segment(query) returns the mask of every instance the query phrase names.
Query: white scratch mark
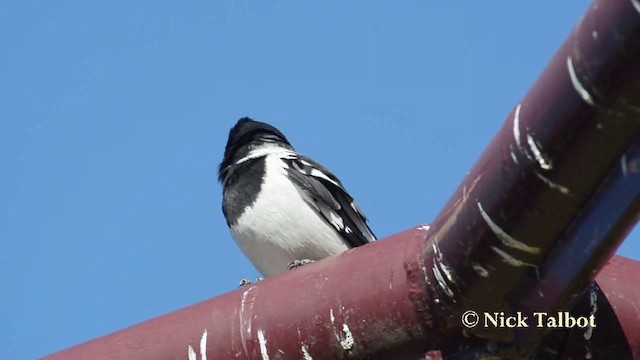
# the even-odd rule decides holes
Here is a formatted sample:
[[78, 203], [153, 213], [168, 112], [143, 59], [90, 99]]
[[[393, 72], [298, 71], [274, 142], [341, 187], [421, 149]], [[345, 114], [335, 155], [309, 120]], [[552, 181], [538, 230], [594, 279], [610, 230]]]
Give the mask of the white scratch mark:
[[330, 319], [332, 326], [333, 332], [336, 339], [336, 340], [340, 341], [340, 337], [336, 329], [335, 324], [335, 317], [333, 311], [333, 309], [330, 309]]
[[431, 225], [425, 224], [423, 224], [421, 225], [416, 228], [418, 230], [425, 231], [429, 230], [430, 226]]
[[262, 329], [259, 329], [257, 333], [260, 347], [260, 349], [262, 360], [270, 360], [267, 350], [266, 343], [267, 345], [267, 341], [265, 337], [264, 333]]
[[462, 198], [463, 203], [466, 203], [466, 201], [468, 197], [466, 183], [463, 186], [463, 200]]
[[343, 349], [348, 351], [352, 349], [354, 345], [355, 342], [352, 334], [347, 324], [345, 322], [343, 325], [343, 331], [345, 335], [344, 339], [341, 340], [340, 343]]
[[447, 283], [446, 283], [442, 274], [436, 265], [434, 264], [432, 268], [433, 273], [440, 286], [443, 290], [448, 296], [453, 298], [454, 294], [452, 290], [448, 287]]
[[313, 360], [312, 356], [309, 354], [308, 350], [307, 345], [303, 344], [301, 347], [301, 351], [304, 360]]
[[200, 348], [201, 360], [207, 360], [206, 350], [207, 348], [207, 340], [208, 334], [207, 329], [205, 329], [202, 335], [200, 343]]
[[[471, 187], [467, 188], [467, 183], [466, 181], [463, 187], [463, 195], [461, 203], [458, 204], [461, 205], [465, 204], [468, 199], [470, 193], [472, 192], [483, 175], [479, 174], [471, 183]], [[458, 212], [459, 210], [456, 210], [455, 217], [457, 220]]]
[[640, 1], [636, 0], [631, 0], [632, 4], [637, 11], [640, 12]]
[[195, 351], [191, 345], [189, 345], [188, 348], [188, 359], [191, 360], [197, 360], [197, 355]]
[[447, 278], [451, 283], [455, 283], [455, 281], [453, 275], [453, 270], [445, 264], [444, 265], [444, 260], [443, 255], [440, 250], [438, 245], [437, 244], [437, 239], [432, 243], [432, 247], [436, 256], [436, 258], [438, 265]]
[[454, 293], [445, 280], [445, 276], [451, 283], [455, 283], [453, 275], [453, 271], [449, 267], [444, 264], [444, 258], [441, 252], [437, 243], [437, 237], [432, 245], [435, 257], [434, 264], [432, 269], [433, 273], [437, 280], [439, 285], [448, 296], [454, 298]]
[[593, 355], [590, 350], [588, 346], [585, 346], [585, 359], [588, 360], [593, 359]]
[[592, 36], [594, 40], [597, 40], [598, 36], [598, 32], [594, 30], [593, 32], [592, 30]]
[[537, 269], [539, 268], [535, 265], [524, 262], [514, 257], [502, 250], [494, 246], [490, 247], [500, 256], [501, 256], [504, 262], [515, 267], [520, 267], [527, 266]]
[[513, 132], [515, 141], [518, 148], [521, 148], [520, 138], [519, 119], [520, 112], [521, 108], [521, 104], [518, 104], [515, 111], [514, 118]]
[[567, 56], [567, 65], [571, 81], [575, 89], [583, 100], [589, 104], [593, 106], [595, 104], [593, 99], [591, 96], [581, 83], [577, 77], [573, 64], [571, 56]]
[[[520, 114], [522, 105], [518, 104], [515, 111], [514, 117], [513, 132], [515, 141], [518, 148], [528, 159], [533, 160], [529, 154], [523, 146], [522, 147], [520, 136], [521, 138], [520, 127]], [[511, 158], [517, 163], [517, 158], [514, 153]]]
[[252, 329], [251, 316], [251, 310], [253, 307], [253, 301], [255, 298], [255, 294], [250, 302], [250, 312], [248, 317], [245, 316], [245, 309], [248, 295], [255, 287], [251, 287], [243, 293], [240, 308], [239, 314], [240, 330], [240, 335], [244, 352], [247, 357], [249, 356], [246, 341], [246, 335], [251, 336]]
[[483, 176], [483, 174], [479, 174], [473, 181], [471, 185], [469, 191], [468, 189], [468, 193], [471, 193], [474, 189], [479, 181], [480, 181]]
[[541, 249], [537, 247], [533, 247], [529, 246], [522, 242], [515, 239], [509, 235], [498, 226], [488, 215], [484, 210], [480, 202], [478, 200], [477, 204], [481, 215], [489, 227], [494, 233], [499, 240], [506, 246], [526, 252], [533, 254], [539, 254], [541, 251]]
[[534, 174], [550, 188], [556, 190], [565, 195], [570, 195], [570, 190], [566, 187], [556, 183], [552, 181], [546, 177], [534, 170]]
[[534, 157], [539, 164], [542, 169], [546, 170], [550, 170], [552, 169], [552, 165], [551, 161], [547, 159], [538, 146], [533, 138], [529, 133], [527, 136], [527, 141], [533, 153]]
[[621, 158], [621, 169], [624, 177], [625, 176], [626, 178], [628, 169], [627, 170], [627, 165], [626, 152]]
[[[591, 309], [590, 314], [591, 315], [595, 316], [598, 309], [597, 303], [598, 297], [598, 295], [595, 289], [596, 288], [591, 288], [590, 291], [590, 305]], [[584, 333], [584, 339], [588, 341], [591, 339], [593, 332], [594, 328], [590, 326], [588, 326]]]
[[[511, 149], [510, 154], [512, 159], [515, 164], [518, 164], [518, 160], [516, 155], [513, 150], [514, 149]], [[511, 145], [510, 146], [511, 148]]]
[[472, 267], [474, 270], [479, 276], [487, 278], [490, 274], [489, 271], [479, 264], [475, 263], [471, 263]]

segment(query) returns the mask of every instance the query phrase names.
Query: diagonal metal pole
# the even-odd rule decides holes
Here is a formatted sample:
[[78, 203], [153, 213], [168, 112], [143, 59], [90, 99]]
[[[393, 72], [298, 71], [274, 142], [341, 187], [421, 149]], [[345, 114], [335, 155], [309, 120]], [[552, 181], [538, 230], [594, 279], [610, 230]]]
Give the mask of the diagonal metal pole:
[[[429, 350], [441, 350], [445, 357], [475, 356], [483, 352], [510, 358], [538, 353], [549, 328], [462, 327], [461, 316], [466, 310], [506, 314], [570, 310], [638, 219], [640, 200], [640, 3], [636, 0], [596, 1], [523, 101], [514, 108], [507, 121], [435, 221], [432, 229], [421, 228], [347, 252], [246, 288], [213, 299], [53, 355], [47, 359], [207, 359], [417, 359]], [[624, 292], [637, 297], [637, 290], [626, 288], [608, 288], [612, 296]], [[593, 347], [596, 338], [607, 332], [595, 330], [587, 341]], [[622, 328], [629, 333], [633, 321], [623, 318]], [[627, 335], [633, 349], [639, 348], [637, 337]], [[614, 315], [602, 315], [602, 321], [613, 319], [617, 327]], [[627, 345], [623, 335], [615, 336]]]

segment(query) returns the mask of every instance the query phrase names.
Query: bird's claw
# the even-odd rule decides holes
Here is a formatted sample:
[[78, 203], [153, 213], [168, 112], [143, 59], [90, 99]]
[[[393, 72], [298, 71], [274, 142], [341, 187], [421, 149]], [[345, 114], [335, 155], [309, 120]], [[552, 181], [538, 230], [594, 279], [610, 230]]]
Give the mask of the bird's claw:
[[[248, 286], [253, 284], [254, 282], [250, 281], [252, 280], [245, 279], [241, 279], [238, 286], [239, 288], [242, 287]], [[255, 282], [257, 282], [256, 283], [261, 281], [264, 280], [263, 278], [259, 277], [257, 277]]]
[[303, 259], [299, 260], [294, 260], [287, 264], [287, 268], [290, 270], [291, 270], [310, 264], [315, 262], [315, 260], [307, 259]]

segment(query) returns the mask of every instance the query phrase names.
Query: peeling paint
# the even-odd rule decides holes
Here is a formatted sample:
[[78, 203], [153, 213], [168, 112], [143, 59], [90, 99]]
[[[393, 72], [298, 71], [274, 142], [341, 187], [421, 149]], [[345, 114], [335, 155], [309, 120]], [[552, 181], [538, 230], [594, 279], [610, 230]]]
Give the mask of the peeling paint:
[[589, 93], [584, 87], [578, 78], [574, 68], [571, 56], [567, 56], [567, 66], [571, 81], [576, 91], [584, 101], [593, 106], [595, 104], [593, 99]]
[[490, 274], [488, 270], [479, 264], [477, 263], [471, 263], [471, 265], [474, 271], [480, 276], [485, 278], [489, 277]]
[[344, 350], [348, 351], [352, 349], [355, 343], [353, 336], [347, 324], [345, 322], [343, 325], [343, 329], [344, 335], [345, 333], [344, 339], [340, 340], [341, 345]]
[[597, 40], [598, 36], [598, 32], [594, 30], [593, 32], [592, 30], [592, 36], [594, 40]]
[[554, 190], [556, 190], [565, 195], [571, 195], [570, 190], [566, 187], [556, 183], [552, 181], [538, 172], [534, 172], [534, 174], [550, 188]]
[[[347, 324], [343, 323], [342, 329], [343, 335], [337, 331], [335, 324], [335, 317], [332, 309], [330, 309], [330, 319], [332, 326], [335, 338], [340, 344], [344, 350], [351, 350], [355, 343], [353, 336]], [[342, 310], [345, 308], [341, 306]]]
[[539, 268], [535, 265], [524, 262], [516, 258], [502, 250], [494, 246], [491, 246], [492, 250], [498, 254], [500, 256], [501, 256], [504, 262], [515, 267], [521, 267], [526, 266], [531, 267], [536, 269]]
[[260, 351], [262, 359], [263, 360], [270, 360], [267, 350], [266, 343], [267, 345], [267, 341], [265, 337], [264, 333], [262, 329], [259, 329], [257, 333], [260, 347]]
[[535, 159], [543, 170], [552, 170], [552, 165], [551, 161], [546, 158], [546, 157], [540, 149], [538, 145], [530, 134], [527, 135], [527, 141], [533, 153]]
[[430, 227], [430, 225], [426, 224], [422, 224], [415, 228], [418, 230], [424, 231], [428, 231]]
[[303, 360], [313, 360], [312, 356], [309, 354], [308, 350], [307, 345], [303, 344], [301, 347], [301, 351], [303, 358]]
[[533, 254], [539, 254], [542, 250], [538, 247], [532, 247], [522, 242], [517, 240], [509, 235], [496, 224], [488, 215], [484, 210], [480, 202], [478, 200], [477, 204], [481, 215], [489, 227], [494, 233], [496, 236], [505, 246], [519, 250]]

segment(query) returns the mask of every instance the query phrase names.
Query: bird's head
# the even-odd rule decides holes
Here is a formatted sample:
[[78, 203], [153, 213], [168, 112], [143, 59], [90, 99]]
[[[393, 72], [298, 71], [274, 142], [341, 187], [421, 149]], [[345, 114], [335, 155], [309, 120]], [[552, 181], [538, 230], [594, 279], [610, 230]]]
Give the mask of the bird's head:
[[266, 123], [253, 120], [247, 117], [242, 118], [231, 128], [226, 146], [223, 160], [219, 167], [219, 180], [222, 182], [226, 176], [230, 167], [238, 160], [248, 155], [251, 151], [264, 147], [279, 147], [290, 150], [293, 149], [287, 138], [276, 128]]

